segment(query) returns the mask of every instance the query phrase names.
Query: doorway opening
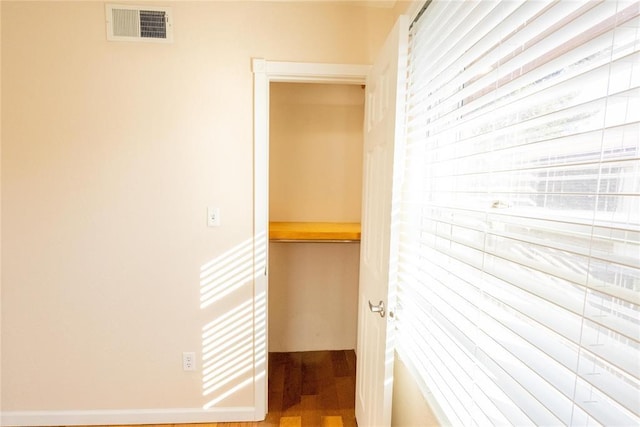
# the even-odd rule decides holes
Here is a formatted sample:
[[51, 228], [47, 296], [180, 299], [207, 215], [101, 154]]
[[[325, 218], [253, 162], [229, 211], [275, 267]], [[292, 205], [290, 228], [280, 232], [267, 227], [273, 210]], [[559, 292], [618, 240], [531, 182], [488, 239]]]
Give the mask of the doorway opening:
[[[306, 222], [359, 223], [361, 196], [364, 83], [369, 66], [281, 63], [254, 60], [255, 94], [255, 189], [255, 236], [269, 236], [268, 219], [284, 222]], [[289, 399], [288, 405], [301, 405], [303, 400], [331, 400], [326, 391], [313, 394], [314, 388], [332, 376], [317, 373], [330, 366], [335, 372], [333, 390], [341, 395], [339, 406], [353, 406], [354, 375], [350, 377], [349, 369], [355, 370], [359, 245], [356, 239], [336, 239], [331, 242], [304, 241], [265, 241], [265, 249], [256, 242], [256, 253], [268, 253], [264, 276], [256, 274], [256, 298], [267, 296], [268, 310], [264, 325], [256, 325], [256, 341], [265, 340], [268, 344], [264, 354], [257, 354], [256, 365], [264, 356], [264, 367], [267, 363], [268, 352], [272, 353], [263, 384], [256, 384], [256, 402], [264, 401], [266, 414], [269, 377], [280, 383], [288, 379], [295, 382], [287, 387], [289, 396], [273, 394], [268, 398], [282, 407], [282, 399]], [[300, 400], [293, 396], [299, 387]], [[308, 380], [302, 391], [302, 378]], [[335, 131], [341, 127], [343, 135]]]
[[[360, 223], [362, 184], [362, 154], [364, 107], [364, 89], [357, 85], [311, 84], [304, 83], [270, 83], [269, 201], [269, 219], [271, 223]], [[357, 330], [359, 243], [358, 239], [339, 241], [297, 240], [290, 237], [285, 239], [271, 235], [269, 249], [269, 337], [268, 344], [270, 352], [288, 352], [330, 350], [355, 350]]]
[[[269, 418], [284, 416], [302, 416], [302, 424], [321, 425], [323, 417], [335, 416], [345, 425], [355, 424], [355, 353], [357, 333], [358, 287], [360, 247], [358, 239], [337, 241], [315, 240], [308, 236], [301, 240], [276, 236], [271, 226], [269, 250], [269, 381]], [[360, 223], [362, 186], [362, 158], [364, 111], [364, 88], [358, 85], [315, 84], [310, 83], [270, 83], [269, 204], [270, 224]]]

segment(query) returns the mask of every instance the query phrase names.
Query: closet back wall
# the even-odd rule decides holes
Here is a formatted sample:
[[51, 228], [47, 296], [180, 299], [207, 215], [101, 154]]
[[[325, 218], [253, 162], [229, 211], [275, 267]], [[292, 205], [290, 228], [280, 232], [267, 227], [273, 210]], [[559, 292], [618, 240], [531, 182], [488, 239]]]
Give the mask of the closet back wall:
[[[364, 90], [358, 85], [332, 85], [275, 83], [270, 86], [270, 221], [285, 221], [359, 222], [361, 205], [362, 153], [364, 102]], [[357, 299], [360, 244], [356, 243], [272, 243], [270, 247], [269, 307], [269, 352], [344, 349], [355, 349], [357, 328]]]

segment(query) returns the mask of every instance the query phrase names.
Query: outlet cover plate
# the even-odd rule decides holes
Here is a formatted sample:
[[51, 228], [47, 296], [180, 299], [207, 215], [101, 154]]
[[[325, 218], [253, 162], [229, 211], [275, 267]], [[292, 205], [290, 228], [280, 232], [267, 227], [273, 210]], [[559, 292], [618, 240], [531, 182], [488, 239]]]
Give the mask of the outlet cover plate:
[[196, 367], [195, 358], [195, 352], [183, 352], [182, 358], [183, 366], [183, 370], [186, 371], [195, 371]]

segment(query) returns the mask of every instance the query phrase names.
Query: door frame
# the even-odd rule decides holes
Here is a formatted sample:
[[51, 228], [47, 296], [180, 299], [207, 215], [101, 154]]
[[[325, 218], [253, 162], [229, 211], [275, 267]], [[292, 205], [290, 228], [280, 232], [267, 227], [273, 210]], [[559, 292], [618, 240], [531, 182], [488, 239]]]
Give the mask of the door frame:
[[252, 69], [254, 80], [253, 167], [254, 181], [253, 249], [254, 283], [254, 402], [256, 420], [263, 420], [267, 412], [268, 386], [268, 239], [269, 185], [269, 92], [271, 82], [301, 83], [348, 84], [364, 84], [371, 65], [288, 62], [270, 61], [261, 58], [252, 58]]

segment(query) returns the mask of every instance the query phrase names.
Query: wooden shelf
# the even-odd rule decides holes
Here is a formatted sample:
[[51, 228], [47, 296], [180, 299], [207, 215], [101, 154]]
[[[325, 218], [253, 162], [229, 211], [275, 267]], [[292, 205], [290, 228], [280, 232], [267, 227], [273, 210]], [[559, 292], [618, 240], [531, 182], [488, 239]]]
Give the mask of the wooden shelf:
[[269, 222], [269, 239], [273, 241], [280, 241], [301, 242], [305, 241], [312, 242], [347, 242], [360, 241], [361, 231], [359, 223], [342, 223], [320, 222]]

